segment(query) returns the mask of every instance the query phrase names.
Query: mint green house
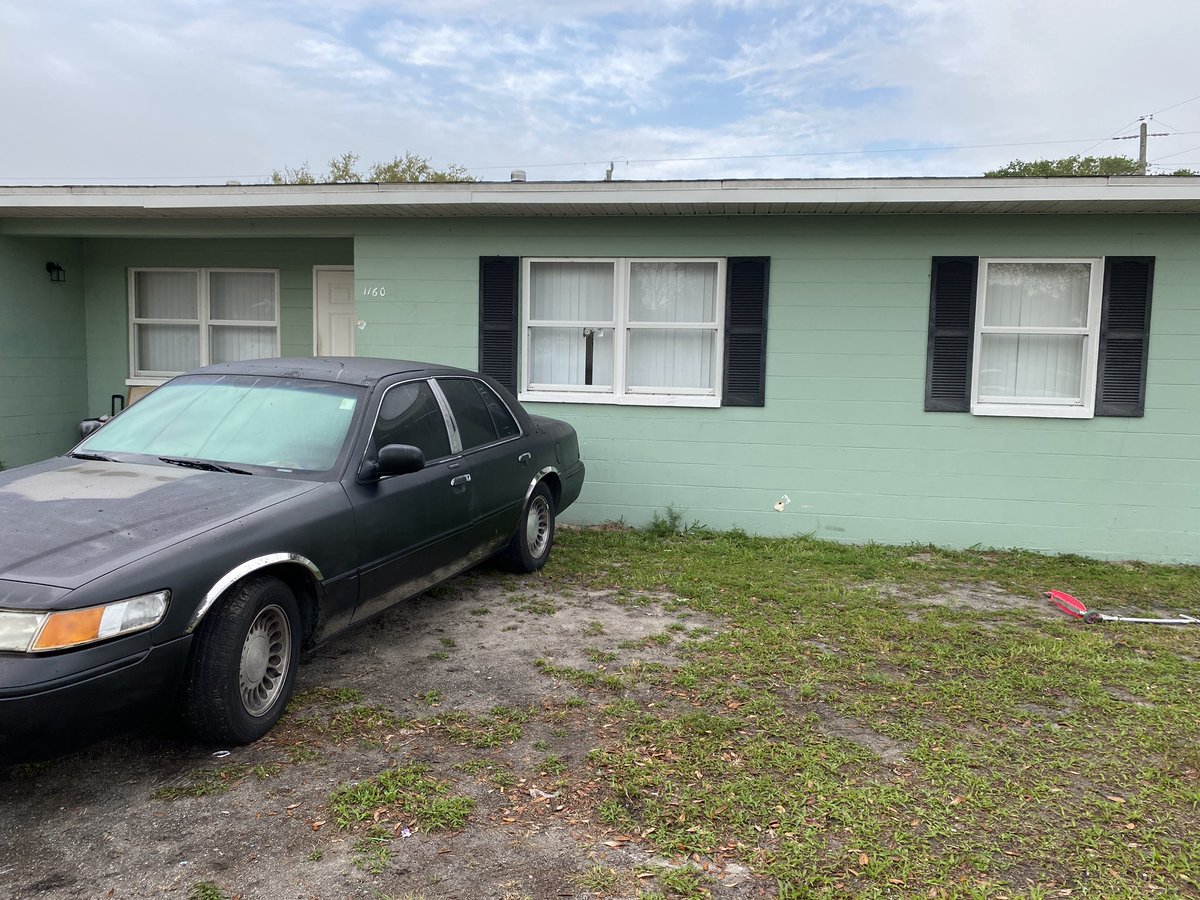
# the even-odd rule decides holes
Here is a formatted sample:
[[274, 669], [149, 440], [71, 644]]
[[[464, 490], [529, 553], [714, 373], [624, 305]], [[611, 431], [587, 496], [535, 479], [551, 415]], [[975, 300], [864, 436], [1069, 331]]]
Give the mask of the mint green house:
[[1200, 178], [946, 179], [163, 187], [0, 187], [0, 460], [11, 467], [63, 452], [74, 443], [80, 421], [179, 372], [212, 362], [271, 355], [367, 355], [412, 358], [482, 369], [508, 383], [532, 411], [567, 419], [578, 429], [589, 478], [569, 520], [643, 523], [670, 505], [708, 526], [771, 534], [810, 533], [833, 540], [1015, 547], [1116, 558], [1200, 563]]

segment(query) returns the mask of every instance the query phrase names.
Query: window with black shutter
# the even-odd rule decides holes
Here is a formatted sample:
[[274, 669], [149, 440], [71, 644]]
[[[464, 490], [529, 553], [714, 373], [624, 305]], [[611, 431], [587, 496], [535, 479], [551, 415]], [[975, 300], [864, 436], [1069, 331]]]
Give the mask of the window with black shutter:
[[1153, 260], [1145, 257], [1075, 258], [1004, 258], [936, 257], [932, 265], [925, 403], [926, 411], [969, 412], [979, 415], [1085, 418], [1096, 416], [1138, 416], [1143, 415]]
[[480, 370], [519, 390], [523, 399], [556, 402], [589, 402], [684, 406], [764, 405], [769, 258], [491, 258], [480, 259]]

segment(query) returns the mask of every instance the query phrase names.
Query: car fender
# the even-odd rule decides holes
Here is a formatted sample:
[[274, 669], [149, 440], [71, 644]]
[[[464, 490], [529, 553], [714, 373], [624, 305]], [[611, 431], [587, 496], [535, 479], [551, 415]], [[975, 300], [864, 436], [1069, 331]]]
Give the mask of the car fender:
[[206, 593], [203, 599], [194, 612], [185, 631], [188, 635], [193, 632], [210, 609], [231, 586], [245, 577], [257, 571], [283, 563], [300, 565], [307, 569], [314, 579], [319, 601], [324, 602], [323, 576], [318, 566], [304, 556], [294, 553], [280, 552], [259, 556], [242, 563], [221, 576]]
[[531, 481], [525, 493], [523, 503], [523, 507], [528, 504], [530, 498], [537, 485], [543, 481], [548, 476], [552, 474], [561, 480], [561, 476], [558, 469], [553, 466], [547, 466], [537, 472]]

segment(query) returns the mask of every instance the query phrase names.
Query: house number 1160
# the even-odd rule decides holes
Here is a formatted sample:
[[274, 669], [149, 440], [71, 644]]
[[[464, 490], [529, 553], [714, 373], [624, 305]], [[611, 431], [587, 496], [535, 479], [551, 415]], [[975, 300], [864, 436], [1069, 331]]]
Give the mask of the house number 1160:
[[364, 286], [362, 289], [362, 295], [365, 297], [385, 297], [387, 292], [385, 286], [376, 286], [372, 287]]

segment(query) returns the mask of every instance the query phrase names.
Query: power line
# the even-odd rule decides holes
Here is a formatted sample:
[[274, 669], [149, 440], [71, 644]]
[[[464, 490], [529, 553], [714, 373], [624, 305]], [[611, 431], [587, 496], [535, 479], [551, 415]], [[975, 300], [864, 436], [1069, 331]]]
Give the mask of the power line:
[[1164, 111], [1168, 111], [1195, 101], [1200, 99], [1200, 95], [1196, 95], [1196, 96], [1156, 111], [1150, 115], [1156, 115]]

